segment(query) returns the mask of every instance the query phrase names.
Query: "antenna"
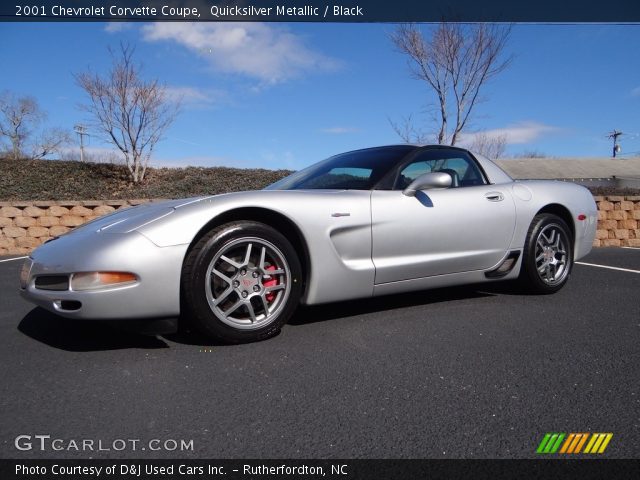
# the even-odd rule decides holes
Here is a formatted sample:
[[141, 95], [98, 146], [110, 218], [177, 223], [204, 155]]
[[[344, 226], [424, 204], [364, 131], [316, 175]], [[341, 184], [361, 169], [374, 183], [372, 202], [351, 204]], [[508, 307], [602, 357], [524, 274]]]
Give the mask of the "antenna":
[[84, 136], [90, 136], [87, 132], [87, 127], [81, 124], [76, 124], [74, 127], [74, 131], [79, 135], [80, 141], [80, 152], [81, 162], [84, 162], [84, 142], [83, 140]]
[[617, 154], [621, 151], [621, 147], [620, 146], [617, 142], [618, 137], [624, 134], [623, 132], [619, 131], [618, 131], [614, 129], [607, 137], [607, 138], [611, 138], [613, 142], [613, 148], [612, 152], [613, 154], [613, 158], [616, 158]]

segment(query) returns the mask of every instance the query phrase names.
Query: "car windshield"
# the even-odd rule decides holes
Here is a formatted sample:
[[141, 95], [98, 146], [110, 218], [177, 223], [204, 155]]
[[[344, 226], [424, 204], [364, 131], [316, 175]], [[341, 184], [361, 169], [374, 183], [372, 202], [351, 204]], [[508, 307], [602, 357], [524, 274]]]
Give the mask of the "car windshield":
[[338, 189], [369, 190], [404, 157], [416, 147], [408, 146], [394, 146], [365, 149], [336, 155], [297, 172], [265, 188], [269, 190], [326, 189]]

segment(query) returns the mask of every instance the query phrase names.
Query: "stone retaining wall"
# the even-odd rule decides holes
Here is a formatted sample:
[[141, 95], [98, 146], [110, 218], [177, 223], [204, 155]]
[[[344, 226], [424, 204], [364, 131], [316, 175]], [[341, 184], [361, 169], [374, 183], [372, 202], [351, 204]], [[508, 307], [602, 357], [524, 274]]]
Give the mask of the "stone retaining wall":
[[598, 208], [598, 228], [594, 242], [594, 246], [625, 246], [640, 247], [640, 196], [608, 196], [604, 197], [600, 196], [595, 197]]
[[148, 202], [153, 200], [119, 200], [97, 201], [44, 201], [22, 202], [0, 202], [0, 255], [11, 254], [26, 254], [39, 245], [52, 238], [63, 234], [75, 227], [116, 210]]
[[[23, 202], [0, 202], [0, 255], [11, 254], [27, 254], [34, 248], [46, 241], [62, 234], [79, 225], [116, 210], [148, 202], [154, 200], [121, 200], [99, 201], [45, 201]], [[598, 206], [598, 228], [593, 246], [631, 246], [640, 247], [640, 196], [613, 196], [599, 197], [594, 197]]]

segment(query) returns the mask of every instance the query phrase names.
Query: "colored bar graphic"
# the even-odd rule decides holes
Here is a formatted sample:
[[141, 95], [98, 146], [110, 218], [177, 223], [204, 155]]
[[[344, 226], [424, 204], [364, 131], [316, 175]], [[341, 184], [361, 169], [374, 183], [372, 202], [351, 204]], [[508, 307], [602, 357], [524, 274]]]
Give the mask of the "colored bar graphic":
[[[539, 454], [553, 454], [557, 453], [564, 454], [577, 454], [581, 453], [590, 454], [602, 454], [606, 449], [613, 436], [613, 433], [571, 433], [567, 434], [559, 432], [553, 432], [545, 434], [536, 451]], [[586, 446], [583, 452], [582, 449], [586, 442]]]
[[589, 440], [585, 449], [584, 453], [591, 453], [591, 450], [597, 439], [598, 436], [599, 435], [594, 433]]
[[567, 437], [567, 439], [563, 445], [559, 453], [563, 453], [561, 454], [567, 453], [567, 451], [573, 442], [576, 437], [576, 434], [572, 433]]
[[608, 445], [613, 435], [612, 433], [594, 433], [588, 443], [585, 449], [584, 453], [596, 454], [600, 454], [604, 452]]
[[579, 435], [581, 435], [581, 438], [579, 442], [576, 446], [574, 451], [571, 453], [580, 453], [581, 450], [587, 440], [587, 439], [589, 436], [589, 434], [587, 433], [583, 433]]
[[565, 433], [559, 433], [557, 439], [550, 452], [551, 453], [556, 453], [560, 447], [561, 444], [566, 435]]
[[548, 454], [553, 453], [552, 450], [558, 435], [557, 433], [553, 433], [546, 446], [543, 452], [543, 453]]
[[599, 451], [600, 446], [606, 435], [604, 434], [598, 434], [597, 433], [598, 437], [590, 452], [588, 453], [597, 453], [598, 449]]
[[547, 433], [544, 437], [539, 446], [536, 452], [546, 454], [552, 454], [556, 453], [566, 435], [565, 433]]
[[539, 446], [536, 452], [536, 453], [540, 454], [543, 453], [546, 446], [551, 436], [551, 434], [550, 433], [546, 433], [544, 437]]
[[604, 452], [607, 447], [609, 443], [612, 438], [613, 434], [611, 433], [605, 433], [606, 436], [600, 447], [600, 448], [597, 453], [600, 454], [604, 453]]

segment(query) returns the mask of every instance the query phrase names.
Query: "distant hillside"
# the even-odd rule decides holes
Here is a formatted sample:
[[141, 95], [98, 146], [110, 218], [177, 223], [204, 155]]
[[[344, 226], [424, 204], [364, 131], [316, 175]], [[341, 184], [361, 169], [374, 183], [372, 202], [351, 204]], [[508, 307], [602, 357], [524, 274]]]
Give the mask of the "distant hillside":
[[[127, 180], [125, 167], [120, 165], [50, 160], [12, 160], [0, 159], [0, 201], [63, 200], [96, 199], [181, 198], [238, 191], [261, 189], [291, 173], [287, 170], [243, 169], [223, 167], [149, 168], [144, 183], [135, 186]], [[548, 162], [533, 159], [527, 162], [507, 160], [498, 162], [515, 178], [554, 178], [549, 173], [549, 165], [553, 164], [560, 168], [565, 166], [560, 159]], [[611, 187], [594, 187], [590, 190], [597, 195], [626, 194], [639, 195], [640, 191], [636, 189], [618, 189]], [[620, 165], [631, 166], [620, 161]], [[567, 175], [568, 170], [564, 169], [566, 179]]]
[[223, 167], [149, 168], [144, 182], [139, 185], [132, 185], [127, 179], [125, 166], [120, 165], [50, 160], [14, 160], [0, 159], [0, 201], [19, 200], [131, 199], [136, 198], [179, 198], [246, 190], [261, 189], [291, 173], [285, 170], [241, 169]]
[[628, 177], [640, 177], [640, 158], [609, 158], [532, 158], [500, 159], [496, 163], [514, 178], [525, 179], [593, 178]]

